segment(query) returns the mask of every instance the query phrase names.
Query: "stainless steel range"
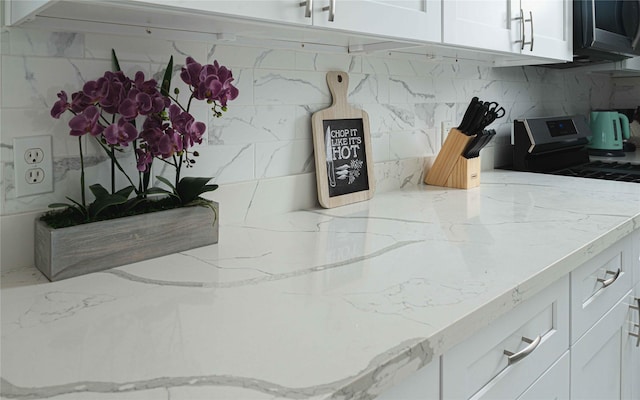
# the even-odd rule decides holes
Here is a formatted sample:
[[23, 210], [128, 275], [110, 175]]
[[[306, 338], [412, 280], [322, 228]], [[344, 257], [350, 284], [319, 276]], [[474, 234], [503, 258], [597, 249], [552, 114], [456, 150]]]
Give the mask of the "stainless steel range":
[[548, 118], [533, 118], [514, 121], [513, 140], [513, 166], [514, 170], [589, 178], [633, 182], [640, 182], [640, 163], [616, 161], [590, 160], [586, 145], [591, 134], [587, 120], [582, 116], [564, 116]]

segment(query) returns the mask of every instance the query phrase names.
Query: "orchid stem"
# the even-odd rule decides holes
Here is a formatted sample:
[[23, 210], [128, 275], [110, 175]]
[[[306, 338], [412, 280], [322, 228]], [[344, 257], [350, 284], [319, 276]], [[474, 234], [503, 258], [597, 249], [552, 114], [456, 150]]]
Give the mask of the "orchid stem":
[[111, 157], [111, 193], [115, 195], [115, 154], [114, 145], [110, 145]]
[[81, 193], [82, 205], [86, 210], [86, 205], [85, 184], [85, 179], [84, 162], [83, 157], [82, 140], [82, 136], [78, 136], [79, 146], [80, 161], [81, 169], [81, 175], [80, 179], [81, 183]]
[[[115, 163], [115, 165], [123, 174], [129, 182], [131, 186], [133, 186], [135, 191], [136, 187], [136, 186], [117, 160], [115, 156], [115, 154], [113, 154], [109, 151], [109, 147], [104, 144], [96, 137], [97, 138], [95, 138], [97, 142], [109, 156], [112, 162], [112, 164]], [[137, 190], [135, 194], [138, 194]]]

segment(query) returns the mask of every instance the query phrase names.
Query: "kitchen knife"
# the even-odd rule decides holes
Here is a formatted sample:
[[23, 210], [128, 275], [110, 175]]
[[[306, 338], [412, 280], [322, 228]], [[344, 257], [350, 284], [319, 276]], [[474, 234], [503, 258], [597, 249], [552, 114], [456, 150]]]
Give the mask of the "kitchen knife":
[[486, 146], [496, 133], [496, 130], [485, 130], [480, 133], [478, 137], [474, 138], [474, 140], [468, 144], [463, 153], [463, 157], [469, 159], [474, 158], [479, 156], [480, 150]]
[[486, 115], [488, 108], [488, 104], [480, 102], [478, 104], [477, 110], [470, 123], [467, 129], [467, 134], [469, 135], [478, 134], [482, 132], [481, 124]]
[[464, 114], [463, 119], [461, 123], [457, 129], [466, 134], [469, 126], [477, 110], [478, 102], [478, 97], [473, 97]]

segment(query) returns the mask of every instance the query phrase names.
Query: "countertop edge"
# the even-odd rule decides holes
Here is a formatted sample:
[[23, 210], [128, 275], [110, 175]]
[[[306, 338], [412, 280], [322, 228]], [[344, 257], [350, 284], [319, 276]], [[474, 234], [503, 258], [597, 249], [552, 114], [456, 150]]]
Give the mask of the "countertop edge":
[[[554, 263], [492, 300], [481, 305], [454, 323], [426, 338], [416, 338], [414, 344], [409, 344], [399, 353], [391, 355], [388, 360], [362, 372], [352, 382], [333, 394], [327, 399], [372, 399], [422, 368], [474, 334], [530, 298], [597, 255], [619, 240], [640, 229], [640, 213], [639, 213]], [[461, 329], [461, 324], [467, 327], [471, 324], [477, 328], [473, 330]]]

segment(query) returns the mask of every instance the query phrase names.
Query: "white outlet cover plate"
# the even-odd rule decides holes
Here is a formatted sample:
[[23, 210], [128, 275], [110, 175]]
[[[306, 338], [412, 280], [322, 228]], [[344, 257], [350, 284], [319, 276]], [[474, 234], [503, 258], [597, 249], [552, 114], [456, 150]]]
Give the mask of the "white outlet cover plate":
[[[42, 136], [37, 136], [17, 138], [13, 138], [13, 149], [14, 161], [15, 181], [16, 197], [22, 197], [45, 193], [53, 192], [53, 173], [52, 150], [52, 138], [49, 134]], [[25, 153], [30, 149], [41, 149], [43, 153], [42, 161], [35, 163], [27, 163]], [[29, 169], [40, 168], [44, 173], [44, 179], [39, 183], [29, 183], [27, 177]]]

